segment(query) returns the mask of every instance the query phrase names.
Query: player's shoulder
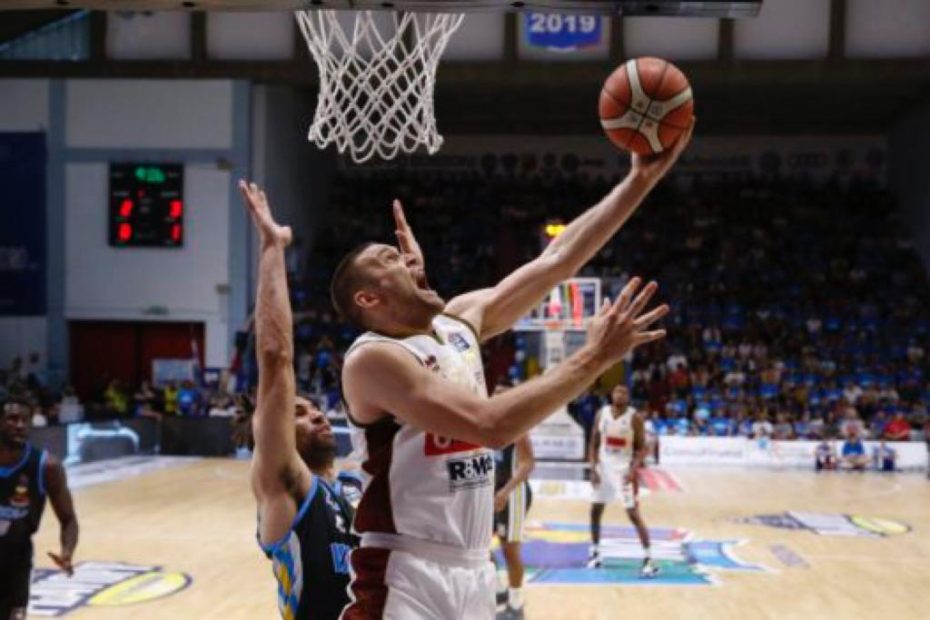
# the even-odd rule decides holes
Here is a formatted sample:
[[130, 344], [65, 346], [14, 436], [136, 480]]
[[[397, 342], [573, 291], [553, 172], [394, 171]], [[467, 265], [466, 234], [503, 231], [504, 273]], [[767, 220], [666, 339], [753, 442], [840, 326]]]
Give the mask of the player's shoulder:
[[397, 340], [386, 338], [380, 338], [367, 341], [363, 346], [357, 346], [345, 357], [343, 365], [343, 375], [351, 380], [352, 375], [361, 373], [367, 375], [373, 372], [381, 373], [387, 368], [394, 368], [399, 361], [401, 368], [408, 363], [413, 363], [417, 361], [410, 351]]

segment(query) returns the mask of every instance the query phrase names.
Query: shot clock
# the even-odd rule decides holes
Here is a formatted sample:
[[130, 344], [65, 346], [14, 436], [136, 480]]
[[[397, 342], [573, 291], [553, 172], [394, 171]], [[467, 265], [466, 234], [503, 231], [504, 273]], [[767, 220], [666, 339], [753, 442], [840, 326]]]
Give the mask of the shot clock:
[[184, 235], [183, 164], [125, 163], [111, 163], [109, 179], [109, 245], [116, 247], [182, 247]]

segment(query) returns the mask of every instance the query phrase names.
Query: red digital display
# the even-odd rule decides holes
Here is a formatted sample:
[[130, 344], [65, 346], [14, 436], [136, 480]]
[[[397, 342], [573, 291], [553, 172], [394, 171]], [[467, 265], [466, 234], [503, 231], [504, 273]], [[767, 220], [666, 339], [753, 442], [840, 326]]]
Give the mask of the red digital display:
[[109, 235], [110, 245], [117, 247], [182, 247], [184, 238], [183, 165], [177, 164], [126, 163], [110, 163]]

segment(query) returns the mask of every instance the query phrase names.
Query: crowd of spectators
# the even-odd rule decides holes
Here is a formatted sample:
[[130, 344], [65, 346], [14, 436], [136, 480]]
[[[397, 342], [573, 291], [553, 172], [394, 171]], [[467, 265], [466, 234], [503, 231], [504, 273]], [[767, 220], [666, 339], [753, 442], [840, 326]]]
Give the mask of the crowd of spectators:
[[[804, 178], [763, 178], [735, 175], [666, 180], [581, 275], [601, 277], [607, 295], [613, 296], [632, 273], [659, 281], [661, 300], [671, 304], [666, 341], [638, 350], [625, 366], [632, 396], [657, 434], [811, 438], [857, 433], [867, 438], [907, 439], [926, 418], [930, 395], [930, 291], [925, 270], [897, 216], [892, 198], [876, 184], [859, 178], [816, 183]], [[569, 221], [608, 192], [617, 179], [588, 176], [545, 161], [538, 166], [504, 165], [505, 173], [369, 170], [338, 176], [332, 188], [331, 208], [322, 216], [305, 263], [289, 268], [295, 325], [295, 367], [299, 390], [318, 396], [326, 410], [340, 410], [339, 377], [343, 354], [358, 332], [341, 322], [329, 304], [328, 280], [340, 256], [363, 239], [394, 243], [391, 201], [400, 198], [426, 256], [430, 283], [443, 296], [490, 285], [542, 250], [541, 226], [554, 220]], [[95, 400], [112, 415], [232, 415], [238, 405], [226, 391], [187, 384], [124, 386], [114, 380]], [[518, 355], [513, 334], [491, 341], [484, 351], [489, 382], [506, 374], [523, 381], [539, 370], [533, 351]], [[16, 362], [6, 378], [36, 392], [46, 416], [73, 394], [42, 395], [37, 359]], [[236, 341], [239, 389], [255, 385], [254, 335], [246, 328]], [[593, 389], [569, 408], [581, 424], [589, 426], [605, 395]]]
[[[662, 299], [672, 305], [665, 342], [638, 350], [627, 366], [632, 395], [658, 434], [765, 436], [778, 439], [847, 435], [853, 427], [866, 438], [906, 439], [925, 420], [930, 399], [930, 286], [911, 239], [896, 218], [893, 199], [876, 184], [860, 177], [816, 183], [805, 178], [697, 177], [664, 183], [581, 275], [602, 277], [607, 294], [615, 293], [632, 273], [658, 280]], [[327, 279], [339, 257], [361, 239], [392, 241], [391, 198], [401, 198], [426, 255], [430, 282], [444, 296], [490, 284], [541, 250], [540, 226], [555, 219], [568, 221], [608, 192], [615, 180], [564, 172], [553, 164], [531, 172], [487, 176], [477, 172], [368, 172], [340, 178], [331, 202], [338, 207], [319, 235], [304, 279], [296, 284], [298, 374], [305, 389], [329, 392], [336, 401], [341, 354], [357, 333], [340, 323], [327, 303]], [[532, 352], [515, 360], [512, 335], [485, 351], [490, 382], [507, 372], [520, 381], [539, 368]], [[589, 424], [604, 395], [591, 391], [570, 408], [582, 424]]]
[[224, 387], [228, 385], [228, 375], [224, 374], [213, 386], [191, 379], [180, 381], [167, 381], [157, 387], [147, 380], [134, 388], [117, 379], [108, 380], [104, 389], [97, 394], [89, 394], [83, 402], [72, 386], [68, 385], [59, 390], [52, 389], [43, 378], [39, 353], [32, 353], [25, 364], [20, 357], [14, 359], [9, 370], [0, 373], [0, 401], [9, 395], [23, 398], [32, 405], [32, 425], [38, 427], [77, 421], [148, 417], [158, 419], [164, 416], [193, 417], [234, 417], [242, 414], [242, 406], [235, 394]]

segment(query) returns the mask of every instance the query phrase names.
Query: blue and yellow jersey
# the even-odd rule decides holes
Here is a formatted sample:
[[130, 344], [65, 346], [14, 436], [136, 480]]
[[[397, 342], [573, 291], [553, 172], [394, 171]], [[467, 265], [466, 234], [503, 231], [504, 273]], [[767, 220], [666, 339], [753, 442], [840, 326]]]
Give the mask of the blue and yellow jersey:
[[331, 483], [314, 474], [309, 493], [300, 504], [298, 512], [289, 531], [280, 539], [269, 545], [261, 545], [267, 557], [272, 560], [274, 573], [278, 587], [278, 606], [283, 620], [336, 620], [349, 601], [348, 592], [349, 574], [348, 553], [359, 541], [351, 532], [354, 511], [352, 504], [360, 494], [360, 482], [350, 475], [341, 474], [335, 482]]

